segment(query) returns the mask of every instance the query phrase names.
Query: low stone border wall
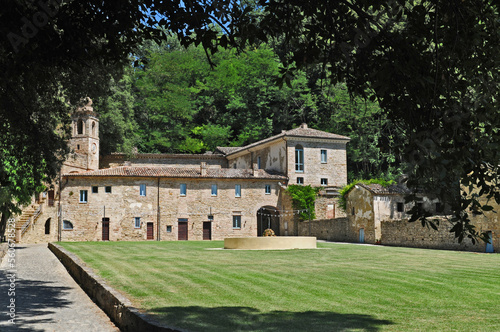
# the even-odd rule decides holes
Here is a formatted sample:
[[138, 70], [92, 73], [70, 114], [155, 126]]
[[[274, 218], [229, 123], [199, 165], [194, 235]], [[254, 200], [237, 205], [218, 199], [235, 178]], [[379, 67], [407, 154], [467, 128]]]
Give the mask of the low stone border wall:
[[224, 238], [224, 249], [313, 249], [317, 248], [316, 241], [316, 237], [285, 237], [280, 236], [276, 237], [258, 237], [236, 238]]
[[152, 332], [179, 332], [179, 330], [163, 327], [141, 313], [131, 305], [130, 301], [106, 284], [104, 280], [98, 276], [75, 255], [69, 252], [57, 244], [49, 243], [48, 247], [58, 258], [66, 268], [70, 274], [95, 303], [101, 308], [122, 331], [127, 332], [145, 331]]

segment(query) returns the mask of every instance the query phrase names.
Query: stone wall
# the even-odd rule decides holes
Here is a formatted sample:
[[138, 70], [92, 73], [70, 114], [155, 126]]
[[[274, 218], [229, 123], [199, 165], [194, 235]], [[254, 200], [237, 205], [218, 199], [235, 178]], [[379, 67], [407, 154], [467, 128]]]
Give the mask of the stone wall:
[[[30, 225], [29, 228], [22, 237], [21, 242], [24, 243], [46, 243], [56, 241], [58, 240], [58, 230], [57, 201], [54, 206], [48, 206], [47, 202], [43, 202], [42, 211], [37, 220]], [[48, 226], [48, 234], [46, 234], [45, 229], [46, 223]]]
[[[347, 184], [346, 142], [334, 143], [328, 140], [321, 140], [317, 139], [313, 140], [302, 139], [300, 140], [290, 140], [287, 142], [288, 150], [288, 159], [287, 164], [288, 170], [289, 184], [297, 184], [297, 177], [303, 177], [305, 185], [321, 186], [321, 178], [326, 178], [328, 181], [327, 185], [341, 187]], [[295, 172], [295, 147], [300, 144], [304, 150], [304, 172]], [[327, 162], [322, 164], [321, 160], [321, 150], [327, 150]]]
[[464, 239], [462, 243], [458, 243], [453, 234], [449, 232], [451, 227], [446, 220], [441, 220], [440, 224], [437, 231], [431, 228], [423, 227], [419, 221], [410, 223], [406, 220], [398, 220], [382, 221], [381, 224], [382, 231], [381, 244], [386, 245], [436, 249], [459, 250], [485, 252], [485, 242], [480, 242], [473, 245], [470, 239]]
[[[263, 206], [271, 206], [279, 209], [279, 188], [276, 180], [258, 179], [208, 179], [204, 178], [178, 179], [160, 179], [159, 184], [157, 178], [102, 177], [79, 177], [69, 179], [64, 185], [61, 201], [62, 219], [72, 223], [74, 229], [68, 230], [62, 229], [62, 241], [102, 241], [102, 217], [109, 218], [110, 240], [146, 240], [148, 222], [153, 226], [154, 239], [158, 239], [158, 229], [161, 240], [178, 240], [179, 222], [188, 221], [188, 240], [203, 240], [203, 222], [209, 222], [209, 215], [213, 216], [211, 223], [212, 240], [219, 240], [228, 237], [257, 236], [257, 211]], [[87, 190], [88, 198], [87, 203], [79, 203], [80, 190]], [[233, 228], [233, 215], [241, 215], [241, 228]], [[187, 192], [185, 196], [180, 195], [180, 183], [187, 184]], [[218, 192], [216, 197], [211, 195], [211, 184], [218, 184]], [[235, 184], [241, 185], [241, 197], [235, 197]], [[140, 184], [146, 184], [146, 196], [140, 196]], [[265, 184], [271, 185], [271, 194], [265, 194]], [[140, 218], [140, 227], [135, 228], [135, 218]], [[105, 193], [105, 186], [111, 186], [111, 193]], [[98, 193], [92, 193], [92, 186], [98, 187]]]
[[66, 159], [63, 164], [61, 169], [61, 173], [64, 174], [75, 172], [78, 172], [87, 171], [88, 161], [88, 156], [87, 154], [77, 153], [70, 153], [66, 158]]
[[330, 219], [346, 217], [345, 213], [338, 205], [338, 201], [339, 197], [335, 195], [319, 194], [316, 199], [315, 208], [316, 219]]
[[298, 236], [313, 236], [320, 240], [346, 242], [350, 241], [351, 238], [347, 232], [349, 228], [347, 218], [337, 218], [333, 219], [318, 220], [298, 222]]
[[253, 164], [257, 164], [260, 157], [260, 168], [270, 171], [275, 171], [284, 174], [286, 171], [286, 143], [282, 140], [271, 144], [265, 144], [261, 146], [254, 147], [249, 150], [245, 150], [243, 153], [239, 153], [234, 156], [228, 156], [228, 168], [234, 168], [249, 169], [253, 168]]
[[353, 240], [357, 243], [360, 239], [360, 232], [364, 232], [364, 242], [369, 243], [375, 243], [377, 239], [380, 239], [380, 228], [375, 226], [374, 220], [373, 203], [373, 195], [368, 190], [358, 185], [349, 192], [347, 204], [347, 212], [346, 212], [349, 222], [348, 226], [349, 228], [348, 232]]
[[110, 318], [120, 329], [120, 331], [129, 332], [145, 331], [152, 332], [177, 332], [177, 329], [163, 326], [156, 322], [151, 317], [140, 312], [137, 308], [133, 307], [130, 301], [117, 291], [109, 286], [104, 280], [96, 274], [87, 266], [77, 256], [58, 245], [49, 243], [48, 247], [61, 262], [75, 280], [87, 294]]

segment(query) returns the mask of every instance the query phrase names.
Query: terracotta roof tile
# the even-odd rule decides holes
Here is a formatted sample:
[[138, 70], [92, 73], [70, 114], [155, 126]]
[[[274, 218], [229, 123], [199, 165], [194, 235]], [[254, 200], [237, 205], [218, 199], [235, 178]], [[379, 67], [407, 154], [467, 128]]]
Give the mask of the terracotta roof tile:
[[359, 183], [357, 184], [365, 188], [375, 194], [396, 194], [405, 195], [413, 193], [405, 186], [399, 184], [395, 184], [385, 187], [379, 184], [365, 184]]
[[277, 135], [256, 142], [242, 147], [217, 147], [217, 149], [226, 155], [232, 154], [250, 148], [284, 137], [304, 137], [311, 138], [330, 139], [343, 140], [347, 141], [351, 139], [349, 137], [340, 135], [305, 127], [301, 125], [300, 127], [285, 131]]
[[257, 176], [254, 176], [253, 170], [249, 169], [212, 168], [206, 168], [206, 175], [201, 175], [201, 168], [176, 167], [156, 166], [147, 167], [139, 166], [122, 166], [120, 167], [77, 173], [63, 174], [64, 177], [158, 177], [181, 178], [219, 178], [252, 179], [267, 179], [284, 180], [288, 179], [284, 175], [260, 169], [257, 172]]

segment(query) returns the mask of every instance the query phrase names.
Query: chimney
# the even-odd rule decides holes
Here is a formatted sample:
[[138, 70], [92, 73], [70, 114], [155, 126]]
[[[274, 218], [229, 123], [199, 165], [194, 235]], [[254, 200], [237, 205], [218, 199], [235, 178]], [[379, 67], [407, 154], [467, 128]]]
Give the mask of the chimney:
[[258, 176], [258, 165], [257, 163], [253, 163], [253, 176], [256, 177]]
[[206, 176], [207, 172], [207, 166], [206, 162], [201, 162], [201, 166], [200, 170], [201, 172], [201, 176]]
[[302, 123], [300, 126], [300, 128], [306, 128], [304, 129], [308, 128], [308, 127], [307, 123]]

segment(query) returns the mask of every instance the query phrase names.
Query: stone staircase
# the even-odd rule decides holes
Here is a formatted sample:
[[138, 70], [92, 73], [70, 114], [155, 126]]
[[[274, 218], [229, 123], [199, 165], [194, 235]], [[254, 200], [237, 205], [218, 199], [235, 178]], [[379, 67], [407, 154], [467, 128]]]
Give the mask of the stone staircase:
[[18, 243], [22, 241], [22, 237], [32, 228], [33, 228], [35, 224], [38, 220], [43, 211], [42, 212], [42, 208], [44, 201], [43, 199], [38, 203], [32, 204], [22, 210], [22, 214], [17, 218], [15, 227], [16, 231], [16, 242]]

